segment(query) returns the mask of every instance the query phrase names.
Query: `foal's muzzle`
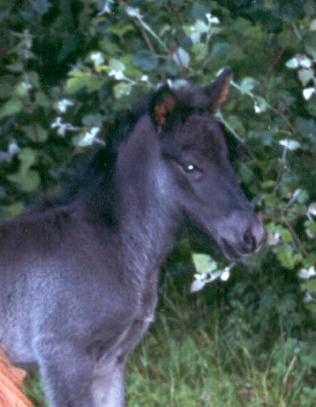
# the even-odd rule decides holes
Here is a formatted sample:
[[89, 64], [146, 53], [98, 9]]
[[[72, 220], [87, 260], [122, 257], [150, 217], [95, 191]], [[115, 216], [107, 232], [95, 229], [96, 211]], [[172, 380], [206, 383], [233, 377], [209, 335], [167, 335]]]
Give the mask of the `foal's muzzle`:
[[266, 234], [262, 223], [256, 215], [248, 216], [239, 212], [238, 216], [235, 214], [224, 221], [220, 227], [218, 227], [218, 244], [222, 250], [224, 255], [231, 261], [235, 261], [239, 258], [250, 255], [260, 250], [266, 238]]

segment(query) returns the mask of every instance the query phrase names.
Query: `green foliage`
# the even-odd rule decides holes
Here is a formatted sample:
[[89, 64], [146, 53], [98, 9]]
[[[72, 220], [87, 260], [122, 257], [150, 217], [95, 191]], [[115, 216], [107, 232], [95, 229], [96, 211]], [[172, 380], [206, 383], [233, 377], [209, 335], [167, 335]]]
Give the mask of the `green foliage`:
[[[222, 296], [217, 308], [222, 311], [224, 341], [232, 352], [225, 352], [232, 361], [238, 345], [246, 342], [246, 349], [258, 355], [265, 349], [266, 355], [278, 345], [286, 352], [296, 342], [304, 357], [296, 356], [293, 369], [298, 369], [298, 362], [304, 371], [300, 396], [293, 396], [294, 403], [286, 405], [281, 396], [279, 405], [308, 406], [308, 400], [314, 400], [312, 372], [315, 366], [308, 366], [309, 345], [315, 336], [315, 310], [316, 168], [315, 164], [316, 150], [316, 6], [314, 0], [300, 1], [262, 0], [254, 2], [225, 0], [220, 2], [203, 0], [193, 2], [173, 0], [115, 2], [111, 1], [56, 0], [2, 1], [0, 5], [0, 71], [0, 218], [14, 217], [41, 191], [51, 191], [69, 175], [72, 164], [96, 139], [102, 126], [106, 127], [117, 112], [128, 108], [142, 94], [169, 79], [179, 84], [191, 81], [197, 84], [208, 84], [223, 66], [230, 65], [234, 73], [231, 96], [219, 117], [230, 133], [245, 143], [250, 155], [244, 160], [234, 163], [236, 172], [255, 209], [260, 213], [267, 227], [268, 247], [263, 252], [240, 267], [222, 264], [218, 258], [212, 270], [196, 261], [206, 272], [196, 273], [199, 289], [211, 281]], [[181, 243], [167, 265], [172, 273], [185, 269], [193, 270], [187, 244]], [[283, 380], [293, 359], [285, 355], [280, 368], [270, 372]], [[208, 254], [208, 248], [191, 240], [192, 251]], [[287, 378], [288, 387], [292, 382], [292, 369]], [[231, 272], [232, 278], [224, 283]]]

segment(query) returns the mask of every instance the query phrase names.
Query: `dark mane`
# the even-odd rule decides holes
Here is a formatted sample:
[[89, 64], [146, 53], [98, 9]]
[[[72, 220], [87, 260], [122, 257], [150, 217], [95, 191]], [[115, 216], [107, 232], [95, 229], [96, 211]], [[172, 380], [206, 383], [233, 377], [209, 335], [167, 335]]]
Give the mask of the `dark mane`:
[[[111, 194], [111, 182], [120, 144], [127, 140], [138, 120], [149, 111], [149, 102], [152, 94], [148, 94], [143, 100], [130, 110], [119, 113], [112, 123], [108, 123], [103, 128], [100, 138], [105, 144], [104, 146], [96, 145], [92, 146], [90, 152], [86, 158], [81, 159], [79, 163], [71, 172], [71, 180], [61, 187], [58, 193], [53, 196], [43, 196], [36, 200], [27, 210], [27, 212], [40, 212], [57, 207], [69, 205], [78, 200], [80, 201], [85, 200], [91, 205], [95, 199], [91, 201], [94, 191], [99, 190], [100, 182], [104, 188], [102, 188], [106, 201], [109, 201], [109, 194]], [[108, 206], [108, 212], [107, 216], [110, 216], [110, 209]]]

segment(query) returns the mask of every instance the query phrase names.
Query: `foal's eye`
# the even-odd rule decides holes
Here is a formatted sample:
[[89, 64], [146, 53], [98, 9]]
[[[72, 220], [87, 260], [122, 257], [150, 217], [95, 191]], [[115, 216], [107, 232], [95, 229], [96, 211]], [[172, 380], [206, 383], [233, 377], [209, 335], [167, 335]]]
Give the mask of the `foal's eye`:
[[199, 171], [199, 169], [195, 164], [191, 163], [185, 163], [183, 166], [184, 171], [187, 173], [193, 173], [197, 171]]

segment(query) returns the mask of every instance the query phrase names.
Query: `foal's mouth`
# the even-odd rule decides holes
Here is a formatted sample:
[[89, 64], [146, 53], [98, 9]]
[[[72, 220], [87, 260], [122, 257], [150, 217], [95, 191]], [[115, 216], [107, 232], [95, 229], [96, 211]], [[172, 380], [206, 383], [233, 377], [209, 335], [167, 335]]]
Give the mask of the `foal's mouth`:
[[[245, 256], [245, 255], [245, 254], [242, 253], [235, 247], [225, 239], [221, 239], [219, 243], [219, 246], [222, 251], [222, 252], [226, 258], [230, 261], [235, 262]], [[249, 252], [247, 255], [251, 255]]]
[[218, 243], [217, 243], [223, 254], [229, 261], [236, 262], [243, 259], [243, 258], [250, 257], [254, 255], [260, 251], [264, 245], [264, 242], [263, 242], [252, 250], [250, 251], [242, 251], [239, 246], [237, 248], [237, 245], [231, 243], [227, 240], [225, 238], [221, 238]]

